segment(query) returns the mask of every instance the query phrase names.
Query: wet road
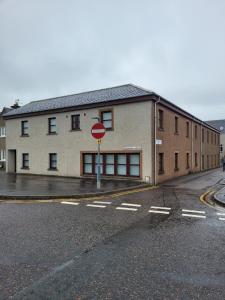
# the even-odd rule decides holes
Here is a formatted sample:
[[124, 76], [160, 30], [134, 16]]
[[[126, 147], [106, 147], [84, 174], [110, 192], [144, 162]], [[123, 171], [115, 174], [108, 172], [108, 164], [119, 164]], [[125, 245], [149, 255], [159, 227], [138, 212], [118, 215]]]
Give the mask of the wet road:
[[8, 299], [11, 295], [15, 299], [211, 299], [225, 299], [225, 266], [224, 243], [225, 217], [222, 210], [216, 210], [203, 204], [198, 200], [200, 195], [218, 182], [223, 176], [222, 172], [215, 171], [176, 180], [157, 189], [123, 196], [92, 201], [77, 201], [73, 204], [0, 204], [0, 235], [1, 239], [0, 250], [0, 299]]

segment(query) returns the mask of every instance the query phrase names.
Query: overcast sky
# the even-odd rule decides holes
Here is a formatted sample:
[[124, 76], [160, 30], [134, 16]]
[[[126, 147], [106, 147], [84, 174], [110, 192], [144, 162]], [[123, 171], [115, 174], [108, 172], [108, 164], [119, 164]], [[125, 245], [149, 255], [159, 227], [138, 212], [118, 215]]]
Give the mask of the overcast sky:
[[74, 93], [129, 83], [133, 83], [152, 90], [204, 120], [225, 118], [225, 0], [88, 0], [0, 0], [0, 106], [9, 106], [18, 98], [22, 105], [34, 100]]

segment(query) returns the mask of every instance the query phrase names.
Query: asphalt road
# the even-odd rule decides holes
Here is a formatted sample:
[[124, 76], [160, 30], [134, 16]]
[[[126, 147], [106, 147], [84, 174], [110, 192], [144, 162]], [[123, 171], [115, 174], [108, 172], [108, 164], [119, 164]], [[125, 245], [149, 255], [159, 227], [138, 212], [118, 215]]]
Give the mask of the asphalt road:
[[224, 253], [225, 239], [224, 231], [225, 227], [225, 210], [215, 210], [199, 201], [199, 196], [220, 180], [224, 176], [221, 172], [215, 171], [174, 180], [157, 189], [110, 198], [101, 199], [104, 203], [94, 203], [94, 201], [74, 201], [77, 205], [62, 203], [56, 204], [0, 204], [0, 299], [86, 299], [225, 299], [225, 257]]

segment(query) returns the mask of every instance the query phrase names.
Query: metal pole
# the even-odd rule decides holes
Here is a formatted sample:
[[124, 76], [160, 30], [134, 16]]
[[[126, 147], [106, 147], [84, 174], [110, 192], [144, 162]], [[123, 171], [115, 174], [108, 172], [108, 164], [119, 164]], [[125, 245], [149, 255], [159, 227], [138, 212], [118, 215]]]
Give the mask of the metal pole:
[[101, 172], [100, 167], [100, 146], [101, 140], [96, 141], [98, 142], [98, 148], [97, 163], [97, 189], [100, 189], [101, 187], [100, 170]]

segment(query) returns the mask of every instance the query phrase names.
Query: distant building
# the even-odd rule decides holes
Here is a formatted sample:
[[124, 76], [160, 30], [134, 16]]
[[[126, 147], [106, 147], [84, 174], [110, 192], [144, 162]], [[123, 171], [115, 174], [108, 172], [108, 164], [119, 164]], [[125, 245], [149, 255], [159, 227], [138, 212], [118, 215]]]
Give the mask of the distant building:
[[214, 127], [215, 128], [219, 131], [220, 131], [220, 156], [221, 158], [225, 156], [225, 120], [209, 120], [211, 121], [206, 121], [209, 125]]
[[219, 131], [208, 124], [202, 121], [160, 96], [153, 92], [131, 84], [120, 86], [32, 102], [5, 114], [7, 137], [6, 147], [7, 151], [7, 172], [15, 172], [19, 173], [84, 177], [96, 175], [96, 161], [97, 143], [91, 136], [91, 127], [97, 121], [92, 118], [99, 117], [100, 121], [104, 124], [107, 131], [101, 143], [101, 172], [103, 177], [110, 178], [131, 178], [156, 184], [171, 178], [187, 174], [211, 169], [219, 166], [220, 157], [219, 140]]
[[10, 110], [11, 109], [4, 107], [0, 113], [0, 170], [5, 169], [6, 161], [6, 134], [5, 121], [2, 116], [4, 114], [10, 111]]

